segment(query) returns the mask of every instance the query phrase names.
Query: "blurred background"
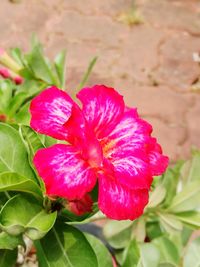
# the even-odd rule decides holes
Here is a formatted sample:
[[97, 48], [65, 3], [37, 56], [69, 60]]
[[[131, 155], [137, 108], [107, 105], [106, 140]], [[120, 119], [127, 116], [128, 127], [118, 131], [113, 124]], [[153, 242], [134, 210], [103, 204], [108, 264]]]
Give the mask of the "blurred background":
[[124, 95], [127, 105], [137, 107], [139, 114], [149, 121], [154, 126], [154, 135], [158, 137], [158, 141], [163, 147], [165, 154], [169, 155], [172, 162], [181, 158], [187, 158], [190, 153], [191, 147], [200, 147], [200, 21], [200, 1], [194, 0], [84, 0], [0, 0], [0, 46], [6, 49], [17, 46], [22, 47], [24, 51], [28, 50], [32, 33], [36, 34], [44, 46], [46, 55], [52, 58], [62, 49], [67, 49], [67, 80], [66, 89], [71, 93], [79, 82], [92, 57], [98, 56], [98, 60], [90, 77], [89, 84], [104, 84], [114, 87]]

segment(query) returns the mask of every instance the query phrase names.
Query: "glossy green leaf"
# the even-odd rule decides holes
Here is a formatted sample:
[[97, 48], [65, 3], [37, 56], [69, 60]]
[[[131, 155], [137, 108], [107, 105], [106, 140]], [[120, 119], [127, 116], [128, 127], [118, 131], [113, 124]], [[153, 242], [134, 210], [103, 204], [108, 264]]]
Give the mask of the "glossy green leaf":
[[140, 260], [137, 267], [157, 267], [159, 263], [160, 259], [160, 253], [156, 246], [151, 243], [145, 243], [140, 245]]
[[123, 256], [122, 266], [125, 267], [137, 267], [138, 264], [140, 259], [140, 250], [136, 241], [134, 240], [132, 240], [124, 251]]
[[110, 254], [108, 250], [103, 243], [99, 239], [94, 236], [90, 234], [86, 234], [85, 232], [85, 235], [87, 239], [94, 251], [97, 257], [98, 265], [98, 267], [113, 267], [111, 254]]
[[200, 237], [198, 237], [190, 243], [187, 249], [185, 255], [184, 253], [183, 267], [200, 267]]
[[2, 209], [0, 213], [0, 225], [1, 229], [12, 235], [18, 235], [24, 233], [30, 238], [34, 240], [41, 238], [52, 228], [55, 222], [57, 216], [56, 212], [48, 214], [42, 207], [38, 201], [33, 197], [29, 195], [16, 195], [7, 202]]
[[0, 267], [14, 267], [17, 259], [17, 249], [13, 250], [0, 250]]
[[103, 233], [110, 245], [117, 249], [122, 248], [129, 244], [131, 237], [131, 229], [132, 231], [133, 222], [129, 221], [110, 221], [104, 226], [103, 230]]
[[0, 232], [0, 250], [3, 249], [8, 249], [12, 250], [16, 248], [19, 245], [23, 245], [24, 243], [22, 237], [22, 236], [18, 235], [20, 236], [12, 236], [5, 232]]
[[192, 182], [183, 188], [183, 190], [175, 196], [169, 208], [169, 211], [176, 212], [182, 212], [197, 209], [195, 208], [199, 208], [200, 190], [200, 181], [196, 181]]
[[21, 175], [34, 180], [36, 179], [33, 171], [29, 164], [28, 155], [25, 147], [17, 131], [17, 130], [6, 124], [0, 123], [0, 173], [5, 172], [16, 172]]
[[160, 237], [153, 240], [153, 244], [157, 247], [160, 252], [160, 262], [163, 263], [170, 263], [176, 265], [178, 265], [180, 260], [180, 256], [178, 251], [175, 245], [166, 237]]
[[37, 254], [39, 262], [39, 267], [98, 267], [97, 258], [91, 246], [85, 237], [80, 231], [73, 227], [66, 224], [56, 224], [53, 228], [44, 238], [39, 241], [36, 241], [35, 243], [37, 250]]
[[16, 173], [7, 172], [3, 172], [5, 173], [0, 174], [0, 192], [9, 191], [17, 191], [29, 193], [40, 199], [41, 202], [43, 200], [43, 196], [40, 188], [35, 182], [20, 175]]

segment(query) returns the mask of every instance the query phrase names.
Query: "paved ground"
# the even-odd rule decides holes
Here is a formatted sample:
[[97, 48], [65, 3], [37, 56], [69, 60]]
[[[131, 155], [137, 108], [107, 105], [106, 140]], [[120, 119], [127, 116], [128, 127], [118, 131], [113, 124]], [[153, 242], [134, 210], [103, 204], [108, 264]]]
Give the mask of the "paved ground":
[[200, 147], [200, 92], [194, 92], [190, 89], [200, 76], [200, 65], [193, 60], [192, 54], [200, 51], [200, 1], [190, 0], [141, 0], [135, 1], [145, 23], [135, 26], [131, 26], [117, 20], [123, 13], [131, 10], [132, 1], [127, 0], [21, 0], [18, 4], [11, 3], [7, 0], [0, 0], [0, 46], [7, 48], [13, 46], [21, 46], [27, 49], [30, 37], [32, 32], [37, 33], [45, 46], [47, 55], [52, 56], [62, 49], [67, 47], [68, 53], [68, 82], [67, 86], [71, 91], [79, 81], [91, 57], [98, 55], [99, 59], [91, 76], [90, 83], [103, 83], [115, 87], [124, 94], [126, 102], [131, 106], [137, 106], [140, 114], [151, 122], [154, 127], [154, 132], [165, 151], [173, 161], [178, 158], [187, 157], [192, 145]]

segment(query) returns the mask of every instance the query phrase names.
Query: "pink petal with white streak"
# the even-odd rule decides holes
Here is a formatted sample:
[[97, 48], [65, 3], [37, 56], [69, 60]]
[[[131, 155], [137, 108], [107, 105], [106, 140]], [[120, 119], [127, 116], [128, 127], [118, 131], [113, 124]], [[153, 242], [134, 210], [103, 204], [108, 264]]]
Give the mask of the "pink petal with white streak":
[[99, 180], [99, 197], [98, 202], [100, 210], [107, 216], [112, 219], [119, 220], [124, 220], [128, 219], [133, 220], [137, 218], [143, 214], [144, 207], [148, 204], [148, 190], [144, 189], [140, 190], [130, 190], [129, 188], [117, 183], [114, 177], [104, 177], [104, 175], [100, 175]]
[[119, 94], [113, 88], [109, 88], [103, 85], [96, 85], [91, 88], [85, 88], [80, 91], [77, 96], [83, 104], [83, 112], [86, 119], [89, 125], [94, 131], [97, 137], [98, 138], [102, 138], [111, 132], [114, 127], [116, 126], [124, 112], [124, 104], [123, 97]]
[[74, 146], [58, 144], [51, 147], [39, 150], [36, 154], [34, 158], [34, 163], [38, 172], [40, 176], [44, 181], [46, 188], [46, 194], [52, 196], [58, 196], [66, 198], [70, 200], [76, 199], [80, 199], [88, 192], [92, 190], [95, 185], [96, 181], [96, 177], [95, 173], [86, 161], [82, 160], [79, 152]]
[[169, 163], [169, 158], [166, 156], [162, 154], [162, 149], [160, 145], [158, 144], [156, 139], [154, 138], [152, 138], [151, 141], [147, 147], [149, 160], [150, 164], [151, 171], [153, 176], [160, 175], [165, 171]]
[[101, 142], [103, 148], [103, 152], [105, 157], [110, 160], [114, 167], [116, 176], [119, 182], [134, 189], [149, 188], [151, 184], [152, 180], [151, 170], [150, 169], [148, 156], [146, 152], [146, 145], [150, 139], [150, 135], [152, 128], [148, 123], [138, 117], [138, 115], [135, 109], [130, 109], [126, 111], [123, 117], [119, 123], [106, 139], [105, 137]]
[[30, 124], [32, 128], [36, 131], [40, 133], [45, 134], [60, 140], [66, 140], [68, 134], [63, 125], [70, 118], [71, 114], [71, 110], [74, 103], [68, 94], [61, 90], [60, 90], [54, 86], [45, 90], [32, 100], [30, 107], [31, 116], [31, 120]]

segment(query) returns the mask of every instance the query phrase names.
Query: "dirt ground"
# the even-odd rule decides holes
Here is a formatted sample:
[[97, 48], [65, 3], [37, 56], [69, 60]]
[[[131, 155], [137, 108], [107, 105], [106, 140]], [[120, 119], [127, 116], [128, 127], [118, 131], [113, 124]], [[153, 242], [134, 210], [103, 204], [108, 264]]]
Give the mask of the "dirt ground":
[[[152, 123], [155, 135], [163, 147], [165, 153], [169, 155], [172, 162], [178, 158], [187, 158], [193, 145], [200, 148], [200, 86], [197, 82], [200, 77], [200, 65], [198, 55], [200, 51], [200, 1], [190, 0], [139, 0], [135, 2], [144, 22], [139, 25], [130, 25], [132, 1], [125, 0], [22, 0], [17, 3], [12, 3], [8, 0], [0, 0], [0, 46], [6, 48], [20, 46], [27, 50], [32, 32], [36, 32], [45, 47], [46, 54], [51, 57], [64, 48], [68, 50], [67, 67], [67, 88], [70, 92], [79, 82], [91, 58], [97, 55], [99, 58], [90, 79], [90, 84], [103, 83], [116, 88], [124, 95], [126, 103], [130, 106], [136, 106], [142, 116]], [[196, 53], [196, 62], [192, 54]]]

